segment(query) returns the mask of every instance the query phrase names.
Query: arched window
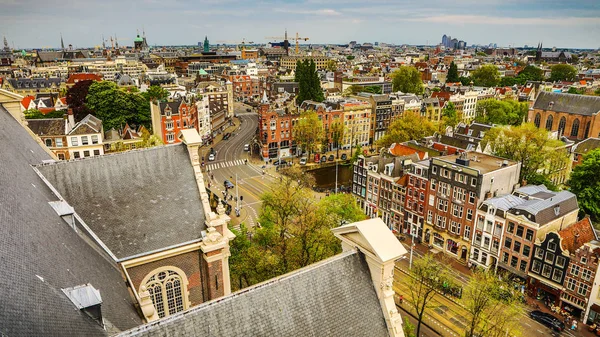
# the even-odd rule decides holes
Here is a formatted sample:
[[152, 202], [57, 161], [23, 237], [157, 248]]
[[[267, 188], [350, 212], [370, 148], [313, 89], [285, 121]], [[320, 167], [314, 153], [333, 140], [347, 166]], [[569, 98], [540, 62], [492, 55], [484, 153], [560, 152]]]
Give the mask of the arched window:
[[558, 128], [558, 132], [560, 136], [562, 136], [565, 130], [566, 124], [566, 118], [564, 117], [563, 116], [560, 120]]
[[169, 316], [181, 311], [187, 309], [189, 305], [187, 297], [187, 279], [184, 273], [180, 269], [173, 267], [163, 267], [155, 270], [147, 275], [141, 284], [146, 286], [158, 315], [160, 318]]
[[553, 117], [554, 116], [550, 115], [547, 117], [546, 124], [546, 129], [549, 131], [551, 131], [553, 124]]
[[579, 128], [580, 124], [579, 119], [575, 119], [572, 125], [571, 133], [571, 137], [576, 137], [578, 136]]
[[48, 147], [52, 147], [52, 140], [50, 139], [46, 139], [45, 141], [45, 145]]
[[541, 120], [541, 116], [540, 113], [537, 113], [535, 117], [534, 122], [535, 126], [539, 128]]
[[592, 122], [588, 121], [585, 128], [584, 137], [582, 138], [587, 139], [588, 137], [591, 125], [591, 123]]

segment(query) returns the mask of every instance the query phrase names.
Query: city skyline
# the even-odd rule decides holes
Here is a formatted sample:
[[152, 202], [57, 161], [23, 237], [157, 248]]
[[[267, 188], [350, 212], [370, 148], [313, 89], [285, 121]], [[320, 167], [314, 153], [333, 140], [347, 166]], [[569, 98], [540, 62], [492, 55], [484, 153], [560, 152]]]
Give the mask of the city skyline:
[[[353, 0], [310, 0], [243, 2], [236, 0], [205, 0], [200, 3], [184, 0], [159, 1], [155, 0], [134, 0], [130, 2], [105, 1], [101, 3], [85, 0], [74, 3], [6, 0], [0, 0], [0, 5], [5, 9], [0, 16], [0, 35], [6, 36], [10, 45], [16, 48], [59, 48], [61, 33], [66, 45], [84, 48], [101, 45], [103, 38], [117, 35], [120, 45], [132, 46], [137, 31], [145, 30], [149, 45], [194, 45], [208, 35], [212, 45], [224, 41], [251, 41], [262, 44], [269, 42], [268, 36], [282, 36], [286, 28], [290, 37], [297, 33], [311, 39], [305, 43], [326, 44], [342, 44], [354, 40], [361, 42], [383, 42], [395, 44], [435, 45], [440, 43], [443, 34], [457, 36], [471, 44], [486, 45], [493, 42], [500, 46], [535, 46], [542, 40], [545, 47], [598, 49], [597, 37], [600, 32], [600, 2], [591, 0], [579, 0], [566, 3], [555, 0], [502, 1], [498, 0], [463, 0], [448, 4], [440, 0], [432, 0], [424, 5], [406, 1], [377, 0], [369, 3]], [[80, 13], [95, 13], [89, 16]]]

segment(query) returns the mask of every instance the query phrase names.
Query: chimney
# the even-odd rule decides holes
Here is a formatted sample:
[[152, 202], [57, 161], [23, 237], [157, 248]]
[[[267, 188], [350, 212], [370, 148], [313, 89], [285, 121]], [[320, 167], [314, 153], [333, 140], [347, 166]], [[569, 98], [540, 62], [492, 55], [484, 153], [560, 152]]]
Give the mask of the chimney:
[[72, 130], [75, 125], [73, 110], [72, 108], [68, 108], [67, 113], [67, 124], [66, 131], [65, 133], [67, 134]]

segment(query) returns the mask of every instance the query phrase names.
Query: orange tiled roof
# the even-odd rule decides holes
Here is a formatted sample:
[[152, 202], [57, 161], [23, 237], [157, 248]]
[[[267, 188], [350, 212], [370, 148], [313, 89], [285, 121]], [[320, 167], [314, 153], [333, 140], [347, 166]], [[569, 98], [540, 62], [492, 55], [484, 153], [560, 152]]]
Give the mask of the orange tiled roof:
[[418, 155], [419, 159], [424, 159], [425, 153], [424, 151], [420, 151], [409, 147], [402, 144], [396, 144], [395, 142], [389, 150], [390, 152], [393, 156], [405, 156], [409, 155], [416, 154]]
[[100, 81], [102, 80], [101, 76], [95, 74], [89, 73], [75, 73], [77, 74], [72, 74], [68, 79], [66, 83], [71, 84], [75, 83], [79, 81], [91, 80], [96, 81]]
[[561, 246], [563, 250], [567, 250], [572, 253], [584, 244], [596, 238], [590, 219], [586, 217], [580, 221], [562, 230], [558, 233], [561, 238]]
[[31, 102], [31, 101], [35, 100], [35, 97], [30, 95], [28, 96], [26, 96], [22, 99], [21, 104], [25, 109], [28, 109]]

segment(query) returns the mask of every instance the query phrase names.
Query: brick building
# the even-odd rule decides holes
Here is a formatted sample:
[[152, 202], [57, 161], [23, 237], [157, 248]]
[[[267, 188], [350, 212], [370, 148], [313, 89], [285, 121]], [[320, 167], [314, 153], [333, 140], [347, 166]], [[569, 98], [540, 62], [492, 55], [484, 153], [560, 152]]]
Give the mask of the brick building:
[[[264, 91], [263, 98], [258, 108], [258, 140], [261, 151], [261, 155], [264, 159], [273, 158], [286, 158], [291, 156], [296, 153], [296, 145], [293, 139], [293, 127], [300, 115], [296, 113], [288, 107], [280, 108], [272, 107]], [[292, 103], [291, 101], [286, 103]]]
[[198, 114], [196, 105], [193, 99], [188, 101], [184, 97], [178, 100], [169, 102], [151, 102], [151, 108], [152, 126], [154, 134], [160, 137], [161, 141], [165, 144], [172, 144], [182, 142], [178, 137], [180, 130], [192, 128], [198, 130]]

